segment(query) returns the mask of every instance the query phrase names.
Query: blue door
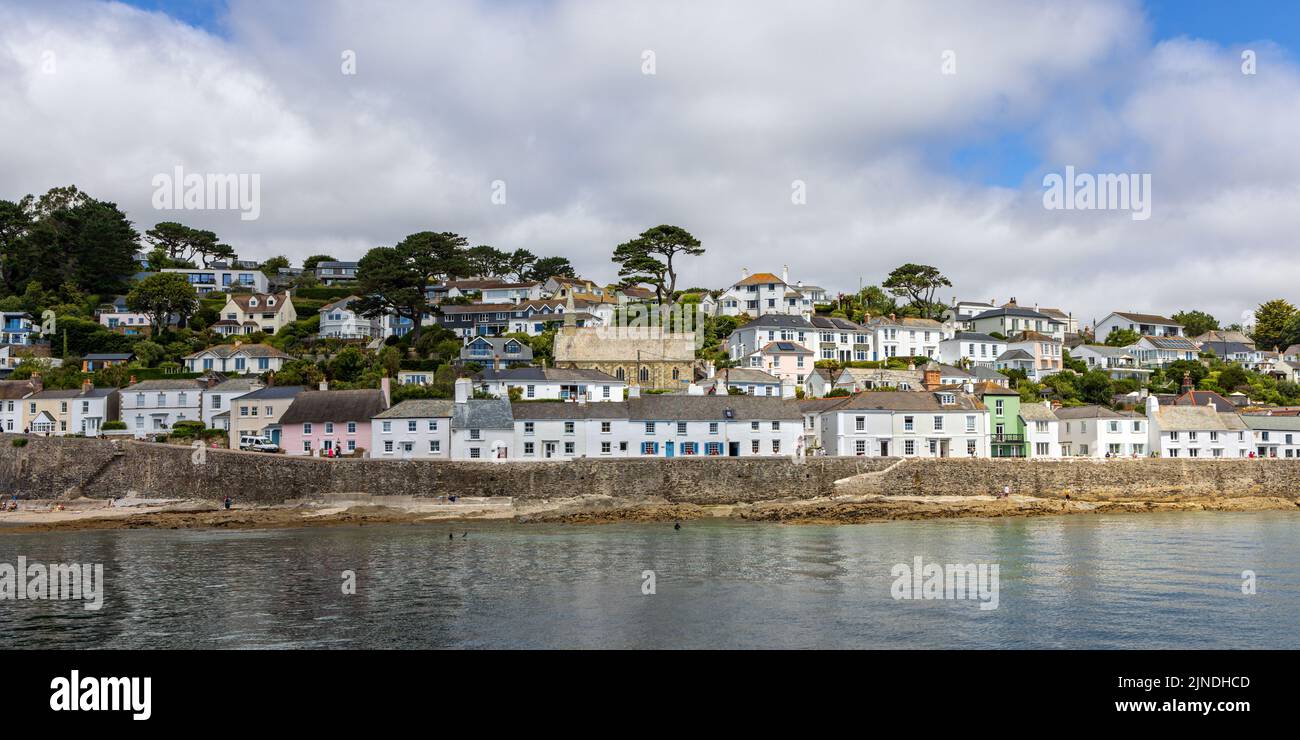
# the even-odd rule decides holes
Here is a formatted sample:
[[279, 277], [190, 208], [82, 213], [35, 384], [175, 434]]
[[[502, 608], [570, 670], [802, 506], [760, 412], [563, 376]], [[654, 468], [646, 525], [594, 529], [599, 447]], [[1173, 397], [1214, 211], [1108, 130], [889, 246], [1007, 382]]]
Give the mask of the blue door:
[[674, 449], [675, 443], [672, 441], [667, 441], [665, 447], [666, 453], [666, 457], [670, 458], [674, 457]]
[[278, 446], [280, 442], [281, 434], [281, 429], [275, 429], [271, 431], [271, 441]]

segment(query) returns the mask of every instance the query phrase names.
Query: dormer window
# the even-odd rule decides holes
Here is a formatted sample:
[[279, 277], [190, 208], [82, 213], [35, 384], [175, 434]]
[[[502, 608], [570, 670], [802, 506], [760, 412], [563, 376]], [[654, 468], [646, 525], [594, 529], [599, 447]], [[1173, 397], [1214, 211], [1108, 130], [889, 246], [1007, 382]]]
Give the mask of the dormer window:
[[940, 393], [938, 395], [941, 405], [952, 405], [956, 403], [955, 395], [950, 393]]
[[249, 302], [249, 306], [252, 307], [256, 307], [258, 304], [258, 300], [255, 298], [250, 298]]
[[273, 297], [269, 297], [267, 301], [267, 305], [270, 306], [274, 306], [276, 302], [275, 298]]

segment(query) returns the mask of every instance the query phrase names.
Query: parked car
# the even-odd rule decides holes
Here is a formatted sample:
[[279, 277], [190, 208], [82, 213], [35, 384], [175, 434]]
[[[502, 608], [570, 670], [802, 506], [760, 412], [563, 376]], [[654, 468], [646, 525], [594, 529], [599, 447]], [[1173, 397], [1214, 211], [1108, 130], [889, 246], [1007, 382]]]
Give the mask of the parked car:
[[280, 452], [279, 446], [269, 438], [263, 436], [253, 435], [241, 435], [240, 444], [240, 449], [262, 452]]

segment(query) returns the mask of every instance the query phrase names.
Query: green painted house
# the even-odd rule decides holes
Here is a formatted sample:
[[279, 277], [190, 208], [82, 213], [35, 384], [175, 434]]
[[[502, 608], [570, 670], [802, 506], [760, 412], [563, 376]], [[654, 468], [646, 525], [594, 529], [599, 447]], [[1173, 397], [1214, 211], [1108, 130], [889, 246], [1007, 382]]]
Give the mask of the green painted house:
[[990, 383], [984, 383], [977, 386], [976, 393], [987, 410], [989, 417], [988, 426], [990, 438], [989, 450], [992, 457], [1026, 457], [1028, 448], [1025, 425], [1020, 415], [1020, 399], [1018, 391]]

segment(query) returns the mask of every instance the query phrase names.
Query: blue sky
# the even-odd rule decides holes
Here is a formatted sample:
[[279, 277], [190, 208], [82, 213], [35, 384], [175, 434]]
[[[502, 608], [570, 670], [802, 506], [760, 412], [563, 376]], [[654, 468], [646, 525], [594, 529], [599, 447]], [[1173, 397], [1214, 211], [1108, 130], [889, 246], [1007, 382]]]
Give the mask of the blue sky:
[[[1149, 23], [1153, 42], [1184, 37], [1211, 41], [1224, 46], [1233, 47], [1263, 40], [1271, 41], [1293, 54], [1300, 43], [1300, 3], [1282, 0], [1147, 0], [1141, 3]], [[1033, 128], [1031, 124], [980, 132], [953, 145], [938, 144], [932, 149], [931, 164], [944, 168], [953, 176], [981, 184], [1014, 188], [1024, 186], [1027, 180], [1035, 178], [1043, 165], [1034, 146]], [[220, 36], [226, 35], [221, 20], [227, 9], [227, 0], [124, 0], [128, 4], [145, 9], [165, 12], [175, 18]]]
[[[1300, 10], [1295, 3], [1105, 0], [1042, 3], [1037, 0], [820, 0], [802, 5], [784, 0], [450, 0], [372, 3], [346, 0], [128, 0], [141, 14], [98, 0], [3, 0], [0, 14], [0, 122], [20, 134], [0, 141], [0, 198], [9, 200], [70, 183], [121, 205], [141, 230], [167, 219], [214, 231], [249, 259], [329, 253], [346, 260], [430, 227], [465, 234], [473, 243], [567, 257], [592, 280], [614, 280], [610, 249], [656, 223], [681, 224], [703, 241], [708, 252], [684, 266], [683, 284], [725, 287], [742, 271], [790, 271], [791, 278], [841, 291], [876, 282], [904, 261], [937, 265], [953, 282], [953, 296], [1056, 306], [1086, 317], [1120, 309], [1153, 313], [1206, 309], [1230, 324], [1245, 310], [1277, 296], [1300, 302], [1293, 270], [1295, 205], [1300, 196], [1300, 62]], [[1124, 210], [1056, 210], [1043, 201], [1042, 177], [1071, 165], [1079, 172], [1151, 176], [1156, 195], [1148, 220]], [[183, 166], [186, 173], [250, 173], [262, 177], [259, 219], [212, 207], [175, 212], [154, 202], [155, 178]], [[1259, 74], [1242, 74], [1240, 49], [1258, 46]], [[952, 48], [960, 58], [956, 75], [940, 75], [939, 53]], [[645, 51], [657, 53], [657, 72], [644, 69]], [[493, 200], [497, 182], [508, 187], [508, 200]], [[355, 75], [340, 63], [355, 54]]]

